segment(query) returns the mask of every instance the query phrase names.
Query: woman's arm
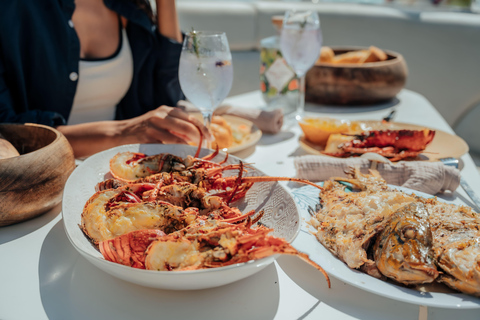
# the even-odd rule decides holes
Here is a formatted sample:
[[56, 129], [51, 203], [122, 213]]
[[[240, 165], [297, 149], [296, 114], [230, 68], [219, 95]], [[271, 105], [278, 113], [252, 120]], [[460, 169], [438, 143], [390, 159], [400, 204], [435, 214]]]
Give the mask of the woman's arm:
[[177, 12], [176, 11], [175, 0], [156, 0], [158, 28], [160, 33], [166, 37], [176, 41], [180, 43], [182, 42], [182, 36], [178, 20]]
[[183, 144], [190, 142], [198, 145], [200, 137], [199, 128], [202, 132], [202, 136], [207, 139], [211, 140], [212, 136], [199, 120], [189, 115], [178, 108], [174, 108], [166, 106], [162, 106], [141, 116], [132, 119], [117, 121], [108, 121], [94, 122], [75, 125], [59, 126], [56, 129], [63, 133], [71, 145], [76, 158], [85, 157], [100, 151], [124, 144], [141, 143], [163, 143], [170, 144], [174, 143]]

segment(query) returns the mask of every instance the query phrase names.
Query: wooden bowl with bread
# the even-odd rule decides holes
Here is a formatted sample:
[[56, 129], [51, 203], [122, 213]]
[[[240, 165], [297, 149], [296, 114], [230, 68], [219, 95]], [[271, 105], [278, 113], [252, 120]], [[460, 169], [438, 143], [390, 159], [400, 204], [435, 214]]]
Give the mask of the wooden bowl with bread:
[[35, 124], [0, 124], [0, 177], [0, 226], [5, 226], [31, 219], [48, 211], [61, 202], [63, 193], [63, 189], [67, 179], [75, 167], [75, 160], [72, 148], [63, 134], [51, 127]]
[[385, 102], [394, 98], [405, 85], [408, 73], [406, 62], [401, 54], [391, 51], [383, 50], [374, 46], [366, 48], [360, 47], [343, 48], [327, 47], [323, 46], [318, 62], [306, 73], [306, 101], [318, 104], [341, 105], [360, 105], [373, 104]]

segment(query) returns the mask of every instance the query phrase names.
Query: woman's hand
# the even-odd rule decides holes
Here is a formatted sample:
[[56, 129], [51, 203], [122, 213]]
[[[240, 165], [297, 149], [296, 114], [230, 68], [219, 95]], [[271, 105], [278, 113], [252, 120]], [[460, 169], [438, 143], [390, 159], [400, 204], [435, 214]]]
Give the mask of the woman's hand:
[[155, 143], [178, 144], [193, 143], [198, 146], [200, 139], [200, 130], [204, 139], [212, 140], [212, 136], [205, 126], [203, 125], [201, 121], [178, 108], [174, 108], [166, 106], [162, 106], [136, 118], [122, 121], [122, 135], [126, 141], [131, 140], [135, 143]]
[[162, 106], [138, 117], [126, 120], [116, 121], [103, 121], [57, 127], [58, 130], [63, 133], [70, 143], [73, 149], [76, 158], [89, 156], [100, 151], [121, 145], [136, 143], [152, 143], [181, 144], [192, 143], [196, 145], [200, 142], [200, 131], [204, 139], [212, 140], [213, 137], [201, 121], [178, 108], [174, 108], [166, 106]]

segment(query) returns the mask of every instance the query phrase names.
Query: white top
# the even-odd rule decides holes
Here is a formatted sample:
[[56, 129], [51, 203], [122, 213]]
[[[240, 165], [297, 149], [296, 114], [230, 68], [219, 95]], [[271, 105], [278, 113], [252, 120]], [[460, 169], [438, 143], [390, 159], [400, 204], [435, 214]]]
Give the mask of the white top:
[[120, 50], [112, 57], [106, 59], [92, 60], [80, 60], [79, 65], [79, 74], [77, 88], [70, 116], [68, 120], [68, 124], [77, 124], [86, 122], [108, 120], [114, 120], [115, 114], [116, 106], [124, 96], [130, 87], [133, 75], [133, 61], [130, 47], [125, 29], [122, 28]]

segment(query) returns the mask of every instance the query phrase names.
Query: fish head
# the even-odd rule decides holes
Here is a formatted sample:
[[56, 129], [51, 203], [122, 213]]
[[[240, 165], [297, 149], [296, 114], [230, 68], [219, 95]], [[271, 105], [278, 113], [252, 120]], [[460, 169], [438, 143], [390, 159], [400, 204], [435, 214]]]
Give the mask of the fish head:
[[426, 283], [432, 283], [438, 276], [438, 272], [433, 261], [432, 244], [432, 234], [428, 220], [428, 213], [422, 203], [418, 202], [412, 202], [402, 207], [389, 217], [382, 232], [378, 235], [373, 248], [375, 262], [380, 272], [387, 277], [407, 285]]

